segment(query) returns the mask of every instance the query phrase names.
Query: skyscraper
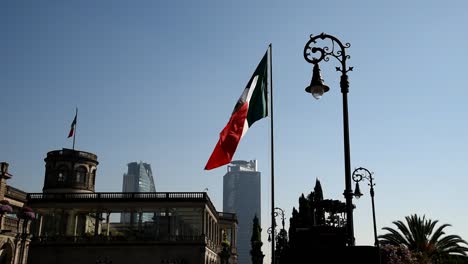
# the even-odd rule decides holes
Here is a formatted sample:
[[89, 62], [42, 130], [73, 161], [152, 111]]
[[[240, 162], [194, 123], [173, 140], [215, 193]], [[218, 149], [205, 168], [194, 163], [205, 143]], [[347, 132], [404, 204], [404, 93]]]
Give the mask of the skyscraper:
[[[123, 185], [122, 192], [156, 192], [153, 176], [150, 163], [145, 163], [141, 162], [132, 162], [127, 164], [129, 170], [123, 176]], [[128, 213], [122, 213], [121, 218], [121, 223], [129, 223], [131, 222], [136, 223], [138, 220], [137, 215]], [[152, 221], [151, 219], [152, 215], [150, 214], [142, 214], [142, 222], [148, 221]]]
[[223, 212], [237, 213], [238, 223], [238, 241], [237, 245], [238, 253], [238, 264], [244, 264], [251, 263], [250, 254], [250, 241], [252, 234], [252, 230], [253, 220], [256, 214], [261, 224], [261, 172], [257, 171], [257, 160], [249, 161], [232, 161], [227, 168], [227, 172], [224, 176], [223, 181]]

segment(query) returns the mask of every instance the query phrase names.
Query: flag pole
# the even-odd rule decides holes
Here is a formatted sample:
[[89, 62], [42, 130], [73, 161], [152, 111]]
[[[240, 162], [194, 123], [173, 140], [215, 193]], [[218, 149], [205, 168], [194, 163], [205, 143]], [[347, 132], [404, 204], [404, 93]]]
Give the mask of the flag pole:
[[[74, 129], [73, 140], [73, 145], [72, 149], [75, 150], [75, 139], [77, 131], [77, 120], [76, 120]], [[78, 108], [76, 106], [76, 113], [75, 115], [77, 119]]]
[[270, 121], [271, 145], [270, 143], [271, 148], [270, 153], [271, 151], [271, 163], [270, 161], [271, 167], [271, 229], [272, 227], [271, 234], [271, 264], [275, 264], [275, 228], [276, 230], [275, 214], [274, 209], [275, 211], [274, 180], [274, 139], [273, 126], [274, 122], [273, 109], [273, 99], [272, 64], [272, 45], [270, 42], [269, 47], [269, 67], [270, 75], [269, 73], [270, 91], [270, 114], [271, 116]]

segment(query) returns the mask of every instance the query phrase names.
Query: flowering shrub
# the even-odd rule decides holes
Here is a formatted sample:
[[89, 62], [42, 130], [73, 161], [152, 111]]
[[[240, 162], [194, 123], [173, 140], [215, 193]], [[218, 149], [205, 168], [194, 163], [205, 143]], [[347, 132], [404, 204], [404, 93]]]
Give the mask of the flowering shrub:
[[396, 246], [388, 244], [383, 244], [385, 245], [381, 245], [380, 250], [381, 248], [381, 254], [382, 264], [420, 264], [422, 263], [418, 262], [416, 257], [404, 246], [400, 245], [401, 246]]
[[11, 213], [13, 211], [11, 206], [10, 206], [8, 201], [7, 200], [3, 200], [1, 201], [0, 202], [0, 214]]
[[17, 217], [21, 219], [24, 219], [31, 220], [35, 219], [35, 214], [33, 210], [29, 207], [23, 206], [17, 213]]

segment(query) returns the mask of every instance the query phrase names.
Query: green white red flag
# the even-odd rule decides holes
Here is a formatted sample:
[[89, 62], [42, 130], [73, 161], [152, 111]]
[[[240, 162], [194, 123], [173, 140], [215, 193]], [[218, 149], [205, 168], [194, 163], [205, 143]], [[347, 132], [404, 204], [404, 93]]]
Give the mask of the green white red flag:
[[68, 137], [69, 138], [73, 136], [74, 136], [76, 124], [77, 122], [77, 111], [75, 115], [75, 116], [71, 124], [71, 127], [69, 132]]
[[205, 170], [210, 170], [230, 163], [241, 139], [254, 122], [267, 116], [268, 114], [268, 92], [267, 88], [268, 74], [268, 51], [267, 51], [260, 62], [235, 106], [229, 121], [220, 134], [220, 137], [205, 167]]

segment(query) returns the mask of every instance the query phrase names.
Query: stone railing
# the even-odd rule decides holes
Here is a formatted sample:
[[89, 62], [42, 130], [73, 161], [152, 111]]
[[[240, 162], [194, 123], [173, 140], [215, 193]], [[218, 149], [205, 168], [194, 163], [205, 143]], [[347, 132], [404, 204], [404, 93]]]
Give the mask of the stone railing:
[[97, 235], [97, 236], [85, 234], [81, 236], [66, 236], [62, 235], [42, 236], [36, 236], [32, 238], [32, 241], [36, 243], [102, 243], [125, 242], [185, 242], [183, 243], [191, 242], [195, 242], [204, 243], [205, 239], [203, 235], [193, 235], [191, 236], [187, 235], [183, 235], [175, 236], [177, 235], [161, 236], [146, 236], [142, 235], [138, 236], [129, 236], [119, 235], [113, 236]]
[[149, 199], [153, 200], [158, 199], [164, 200], [171, 199], [209, 199], [205, 192], [136, 192], [132, 193], [118, 192], [101, 192], [99, 193], [27, 193], [27, 199], [29, 202], [51, 200], [85, 200], [90, 199], [94, 200], [98, 199], [107, 200], [122, 200], [126, 199], [139, 200]]

